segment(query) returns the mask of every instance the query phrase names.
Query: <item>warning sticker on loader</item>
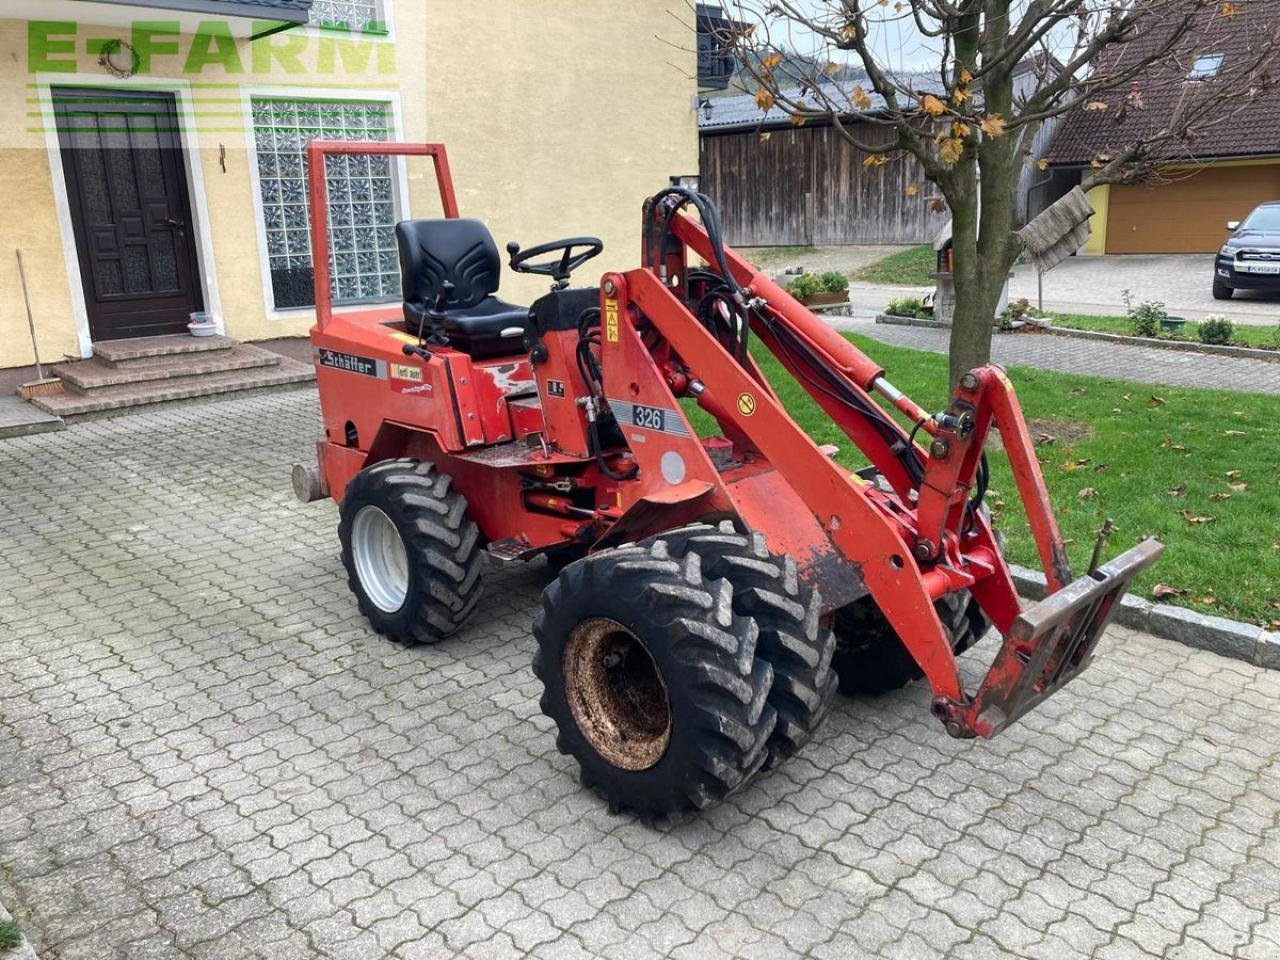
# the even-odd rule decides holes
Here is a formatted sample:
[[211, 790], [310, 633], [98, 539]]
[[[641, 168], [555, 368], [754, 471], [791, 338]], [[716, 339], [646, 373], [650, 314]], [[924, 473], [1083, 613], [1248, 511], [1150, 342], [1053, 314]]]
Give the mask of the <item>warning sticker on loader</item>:
[[617, 300], [607, 299], [605, 302], [605, 332], [606, 340], [615, 343], [619, 341], [619, 327], [618, 304]]
[[680, 412], [674, 409], [638, 404], [626, 401], [609, 399], [608, 403], [617, 421], [622, 424], [644, 429], [680, 436], [687, 437], [691, 435]]
[[317, 365], [378, 379], [387, 379], [388, 373], [386, 362], [379, 359], [350, 354], [320, 347], [315, 354], [315, 361]]
[[751, 393], [743, 392], [737, 397], [737, 408], [740, 414], [747, 417], [751, 416], [756, 410], [757, 403], [755, 398]]

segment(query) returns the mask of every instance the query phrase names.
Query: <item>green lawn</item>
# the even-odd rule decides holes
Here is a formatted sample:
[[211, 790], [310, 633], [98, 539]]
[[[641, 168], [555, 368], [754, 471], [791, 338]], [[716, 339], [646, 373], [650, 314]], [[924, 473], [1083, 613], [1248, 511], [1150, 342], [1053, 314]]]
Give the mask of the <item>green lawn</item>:
[[922, 286], [929, 286], [934, 283], [927, 274], [936, 271], [936, 255], [931, 244], [923, 244], [885, 257], [858, 270], [854, 275], [855, 280], [876, 284]]
[[[1168, 547], [1162, 560], [1138, 580], [1133, 592], [1149, 598], [1156, 583], [1182, 592], [1164, 599], [1199, 610], [1267, 625], [1280, 617], [1280, 397], [1156, 386], [1013, 367], [1008, 370], [1034, 434], [1053, 438], [1038, 446], [1042, 467], [1077, 576], [1083, 574], [1098, 529], [1107, 515], [1115, 518], [1118, 527], [1106, 550], [1110, 557], [1149, 535], [1158, 536]], [[947, 364], [945, 356], [889, 346], [851, 334], [848, 338], [887, 368], [889, 379], [928, 409], [940, 409], [946, 402]], [[991, 450], [992, 480], [988, 500], [1007, 539], [1010, 560], [1039, 569], [1036, 553], [1004, 453]], [[760, 360], [791, 414], [816, 442], [840, 445], [839, 461], [853, 468], [865, 464], [856, 448], [767, 353]], [[698, 410], [693, 418], [698, 432], [715, 431], [714, 421]]]
[[[1127, 317], [1071, 314], [1051, 314], [1054, 325], [1075, 329], [1132, 335], [1132, 330]], [[1280, 325], [1270, 326], [1250, 326], [1236, 324], [1232, 338], [1233, 343], [1244, 346], [1276, 349], [1280, 347]], [[1166, 338], [1199, 342], [1197, 334], [1198, 323], [1190, 320], [1178, 335], [1165, 335]]]

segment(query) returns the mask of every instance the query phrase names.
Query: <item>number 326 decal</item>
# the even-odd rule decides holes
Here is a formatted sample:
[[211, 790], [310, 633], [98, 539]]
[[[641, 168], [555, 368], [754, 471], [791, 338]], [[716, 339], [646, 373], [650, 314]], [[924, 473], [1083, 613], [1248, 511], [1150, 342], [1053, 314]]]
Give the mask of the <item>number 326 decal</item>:
[[691, 435], [681, 414], [677, 410], [661, 407], [638, 404], [627, 401], [609, 399], [609, 407], [619, 423], [643, 429], [686, 437]]

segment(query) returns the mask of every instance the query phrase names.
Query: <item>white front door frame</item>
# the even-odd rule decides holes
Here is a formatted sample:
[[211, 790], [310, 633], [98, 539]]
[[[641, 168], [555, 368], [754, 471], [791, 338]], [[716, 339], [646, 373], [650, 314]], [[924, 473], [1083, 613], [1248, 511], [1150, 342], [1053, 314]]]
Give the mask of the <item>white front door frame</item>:
[[205, 310], [216, 318], [219, 333], [226, 333], [215, 268], [212, 234], [202, 170], [190, 81], [149, 77], [114, 80], [104, 84], [102, 74], [74, 73], [41, 73], [36, 76], [36, 94], [40, 119], [44, 131], [54, 198], [70, 292], [79, 350], [82, 358], [92, 357], [92, 343], [83, 278], [81, 273], [52, 94], [52, 87], [81, 87], [107, 91], [119, 87], [135, 90], [149, 90], [174, 94], [179, 122], [179, 138], [195, 230], [196, 250]]

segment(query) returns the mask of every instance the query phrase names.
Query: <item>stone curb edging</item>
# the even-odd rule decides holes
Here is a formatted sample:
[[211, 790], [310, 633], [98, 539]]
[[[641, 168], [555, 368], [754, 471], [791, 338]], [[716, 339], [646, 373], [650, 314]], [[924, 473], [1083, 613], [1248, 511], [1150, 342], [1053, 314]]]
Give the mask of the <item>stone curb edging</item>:
[[[17, 947], [9, 950], [0, 950], [0, 960], [38, 960], [36, 955], [25, 934]], [[4, 906], [0, 903], [0, 921], [8, 921], [12, 919], [11, 915], [5, 910]]]
[[905, 317], [881, 313], [876, 313], [875, 323], [880, 324], [921, 327], [933, 329], [950, 329], [950, 324], [932, 319]]
[[1256, 359], [1273, 362], [1280, 362], [1280, 351], [1225, 345], [1204, 344], [1191, 342], [1138, 337], [1095, 331], [1089, 331], [1057, 326], [1050, 326], [1042, 329], [1053, 335], [1169, 350], [1222, 355], [1246, 359]]
[[[1185, 608], [1155, 602], [1126, 594], [1114, 619], [1119, 624], [1193, 647], [1270, 669], [1280, 670], [1280, 632], [1273, 632], [1257, 626], [1216, 616], [1201, 614]], [[1010, 564], [1014, 583], [1021, 594], [1035, 600], [1043, 599], [1047, 590], [1044, 573]]]

